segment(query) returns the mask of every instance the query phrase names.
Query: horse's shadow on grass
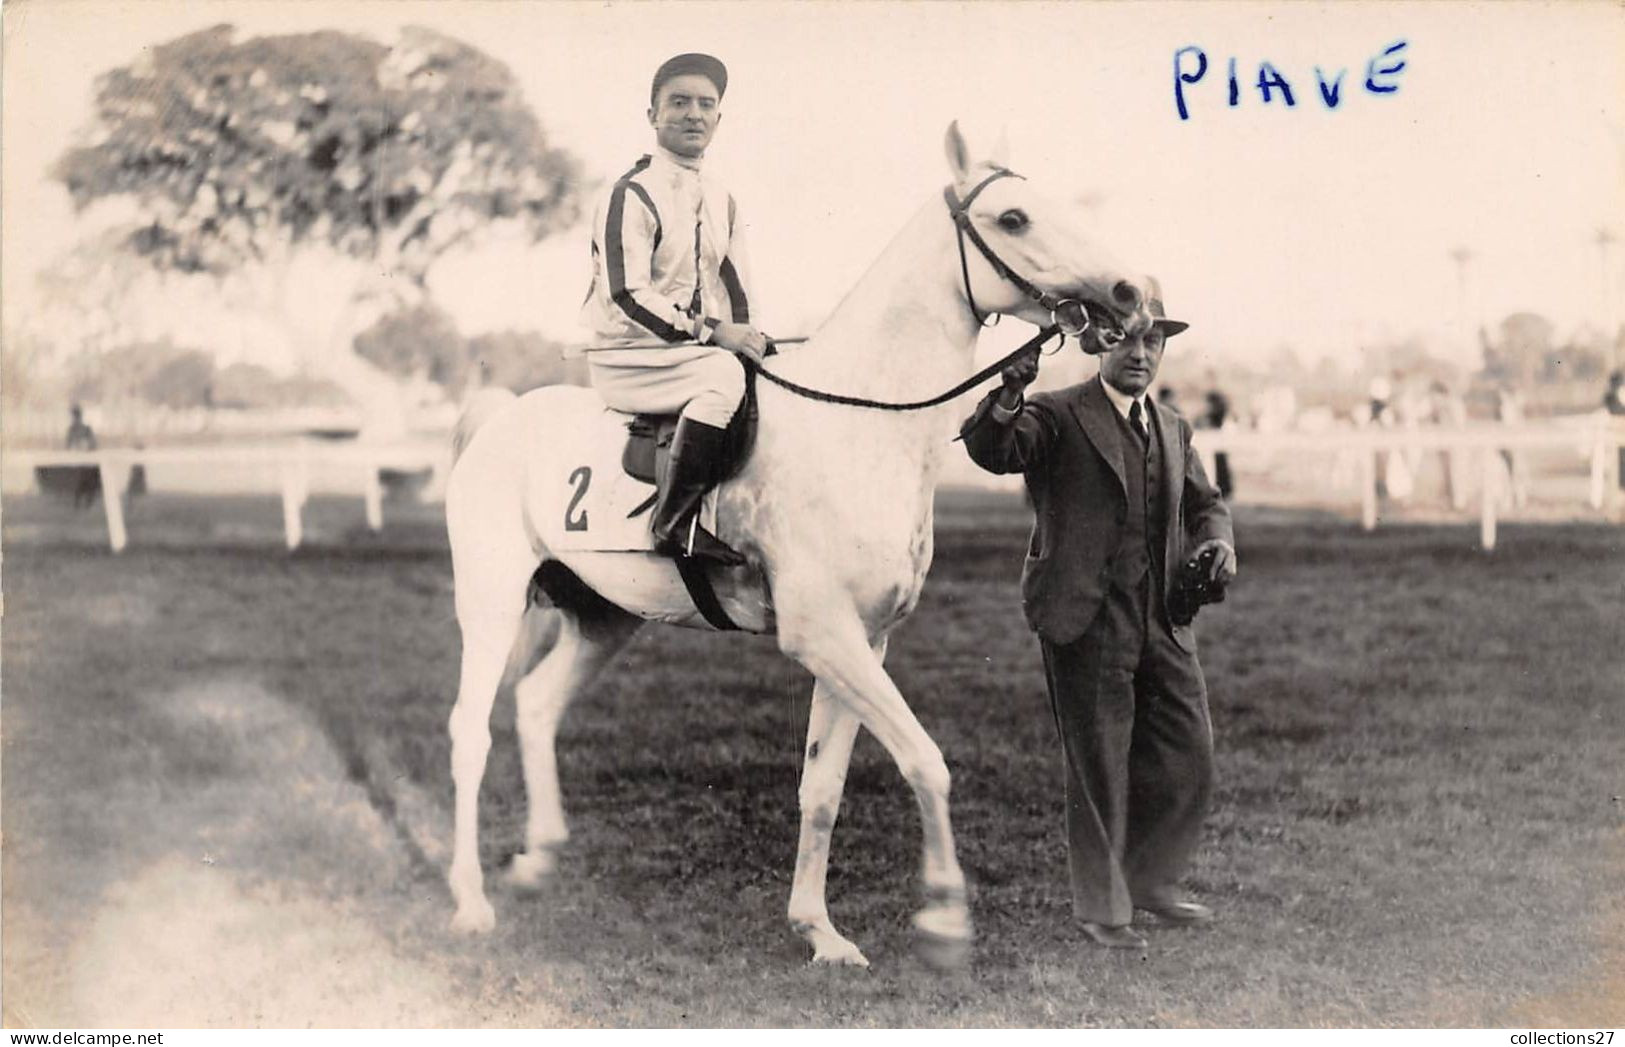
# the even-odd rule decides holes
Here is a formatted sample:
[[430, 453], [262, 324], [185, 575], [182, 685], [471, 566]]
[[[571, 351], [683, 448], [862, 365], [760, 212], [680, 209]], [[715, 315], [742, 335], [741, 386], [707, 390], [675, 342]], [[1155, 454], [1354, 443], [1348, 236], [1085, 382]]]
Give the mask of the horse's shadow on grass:
[[[395, 771], [381, 744], [358, 727], [352, 718], [326, 706], [319, 706], [311, 710], [320, 729], [342, 764], [347, 779], [363, 791], [368, 803], [390, 833], [404, 858], [413, 882], [438, 881], [442, 876], [438, 848], [428, 833], [433, 829], [420, 823], [422, 802], [403, 803], [400, 783], [411, 781], [405, 773]], [[416, 806], [415, 818], [402, 808]]]

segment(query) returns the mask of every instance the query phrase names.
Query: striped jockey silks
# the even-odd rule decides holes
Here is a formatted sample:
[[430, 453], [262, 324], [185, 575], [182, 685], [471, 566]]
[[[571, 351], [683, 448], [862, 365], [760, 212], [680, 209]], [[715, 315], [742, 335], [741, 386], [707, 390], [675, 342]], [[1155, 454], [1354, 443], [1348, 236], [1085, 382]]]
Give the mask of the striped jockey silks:
[[714, 179], [659, 152], [642, 158], [606, 190], [596, 208], [592, 246], [593, 281], [581, 313], [582, 326], [593, 332], [596, 345], [647, 343], [652, 337], [672, 343], [703, 339], [716, 321], [750, 322], [751, 314], [744, 243], [733, 197]]

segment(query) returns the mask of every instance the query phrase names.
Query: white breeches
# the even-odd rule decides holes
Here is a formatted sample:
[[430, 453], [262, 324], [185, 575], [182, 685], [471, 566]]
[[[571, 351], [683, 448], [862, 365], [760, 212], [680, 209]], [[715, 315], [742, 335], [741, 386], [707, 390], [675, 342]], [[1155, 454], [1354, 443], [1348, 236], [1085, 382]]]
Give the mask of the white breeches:
[[[596, 351], [588, 355], [590, 380], [609, 407], [633, 413], [681, 414], [698, 422], [720, 428], [727, 426], [743, 399], [745, 387], [744, 367], [732, 353], [709, 345], [660, 350]], [[649, 355], [655, 351], [667, 359]]]

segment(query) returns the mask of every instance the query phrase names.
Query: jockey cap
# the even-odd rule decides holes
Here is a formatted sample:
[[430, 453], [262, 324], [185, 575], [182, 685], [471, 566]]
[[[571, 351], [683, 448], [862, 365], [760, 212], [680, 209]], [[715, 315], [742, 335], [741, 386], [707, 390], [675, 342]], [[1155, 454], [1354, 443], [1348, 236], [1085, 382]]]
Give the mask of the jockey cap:
[[688, 74], [697, 74], [710, 79], [716, 87], [719, 98], [725, 93], [728, 79], [726, 67], [721, 61], [711, 55], [700, 53], [684, 53], [670, 58], [659, 67], [654, 76], [651, 87], [651, 105], [656, 104], [661, 86], [675, 77]]

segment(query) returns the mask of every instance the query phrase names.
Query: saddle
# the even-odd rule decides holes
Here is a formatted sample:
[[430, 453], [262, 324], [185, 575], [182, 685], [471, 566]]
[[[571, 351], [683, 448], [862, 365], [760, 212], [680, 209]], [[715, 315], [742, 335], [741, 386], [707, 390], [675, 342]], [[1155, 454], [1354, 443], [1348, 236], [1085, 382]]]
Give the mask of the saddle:
[[[635, 414], [627, 424], [628, 438], [622, 454], [622, 469], [634, 479], [657, 486], [657, 490], [630, 512], [627, 519], [634, 518], [648, 511], [657, 501], [659, 484], [667, 470], [671, 445], [679, 420], [679, 415]], [[746, 365], [745, 392], [740, 405], [726, 428], [722, 459], [710, 483], [714, 487], [735, 475], [747, 460], [755, 442], [758, 425], [758, 408], [756, 394], [756, 368]], [[676, 561], [678, 573], [701, 615], [716, 629], [725, 631], [739, 629], [721, 605], [709, 575], [695, 561], [680, 558]]]
[[[627, 424], [628, 438], [622, 454], [622, 468], [628, 475], [640, 481], [658, 486], [665, 473], [671, 442], [679, 420], [678, 414], [635, 414]], [[758, 425], [755, 368], [746, 366], [745, 396], [727, 427], [724, 457], [712, 482], [714, 486], [734, 476], [747, 460], [755, 442]], [[631, 514], [635, 517], [653, 505], [652, 497]]]

